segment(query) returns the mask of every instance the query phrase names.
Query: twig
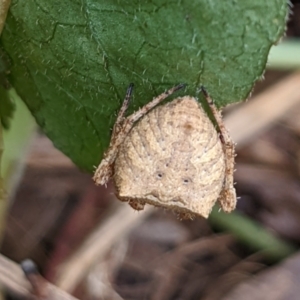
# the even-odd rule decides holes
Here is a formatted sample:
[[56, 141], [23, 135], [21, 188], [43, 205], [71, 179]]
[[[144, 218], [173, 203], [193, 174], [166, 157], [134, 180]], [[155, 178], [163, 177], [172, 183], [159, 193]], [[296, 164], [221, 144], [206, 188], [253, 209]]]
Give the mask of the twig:
[[274, 122], [284, 116], [288, 111], [292, 110], [295, 106], [300, 104], [300, 72], [296, 72], [281, 81], [267, 90], [236, 109], [224, 119], [225, 124], [231, 135], [233, 141], [237, 143], [237, 148], [241, 147], [256, 137], [264, 131], [271, 127]]
[[[26, 279], [23, 272], [19, 265], [13, 262], [7, 258], [0, 254], [0, 285], [14, 294], [19, 296], [26, 297], [26, 298], [32, 296], [32, 291], [31, 293], [32, 288], [29, 283]], [[27, 276], [37, 276], [38, 280], [43, 280], [43, 284], [46, 291], [44, 300], [56, 299], [59, 300], [75, 300], [78, 299], [61, 290], [48, 282], [39, 275], [27, 272]]]
[[135, 211], [127, 204], [117, 202], [116, 207], [113, 207], [106, 220], [99, 225], [82, 245], [78, 251], [61, 267], [57, 280], [54, 282], [63, 290], [71, 292], [85, 275], [87, 274], [91, 267], [95, 265], [96, 262], [103, 258], [106, 254], [117, 241], [127, 235], [131, 230], [139, 225], [155, 208], [148, 206], [144, 211], [140, 212]]

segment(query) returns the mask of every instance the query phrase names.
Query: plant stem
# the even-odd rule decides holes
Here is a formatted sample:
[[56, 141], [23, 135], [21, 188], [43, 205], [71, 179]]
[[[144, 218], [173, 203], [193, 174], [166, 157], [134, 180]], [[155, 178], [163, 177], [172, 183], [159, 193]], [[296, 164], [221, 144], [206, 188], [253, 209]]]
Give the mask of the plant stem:
[[276, 237], [269, 231], [259, 224], [259, 223], [236, 211], [230, 214], [227, 214], [223, 212], [218, 212], [217, 209], [214, 209], [211, 214], [209, 218], [209, 222], [215, 227], [231, 233], [241, 242], [251, 249], [262, 252], [265, 258], [273, 262], [275, 262], [285, 258], [297, 251], [295, 246], [280, 239]]

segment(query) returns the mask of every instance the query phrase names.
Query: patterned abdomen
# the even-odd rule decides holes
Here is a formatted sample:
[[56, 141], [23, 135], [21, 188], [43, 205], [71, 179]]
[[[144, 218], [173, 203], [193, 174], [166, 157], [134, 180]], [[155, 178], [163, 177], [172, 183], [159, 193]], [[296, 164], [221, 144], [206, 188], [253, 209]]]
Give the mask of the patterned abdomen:
[[194, 98], [186, 96], [182, 98], [178, 98], [169, 103], [155, 108], [146, 115], [134, 126], [121, 146], [114, 167], [114, 178], [117, 190], [117, 196], [122, 200], [132, 200], [143, 203], [148, 203], [176, 210], [181, 213], [196, 213], [204, 217], [208, 216], [220, 193], [224, 181], [225, 169], [224, 153], [216, 130], [204, 111]]

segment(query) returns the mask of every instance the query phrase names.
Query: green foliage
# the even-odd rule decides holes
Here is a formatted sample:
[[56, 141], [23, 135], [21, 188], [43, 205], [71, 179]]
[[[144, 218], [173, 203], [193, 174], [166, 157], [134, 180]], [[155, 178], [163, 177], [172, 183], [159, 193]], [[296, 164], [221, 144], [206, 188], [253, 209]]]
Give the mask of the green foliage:
[[92, 171], [94, 166], [98, 164], [109, 142], [111, 128], [115, 119], [115, 113], [121, 105], [127, 87], [130, 82], [135, 83], [135, 91], [130, 112], [149, 101], [154, 97], [179, 82], [187, 83], [189, 87], [182, 93], [196, 95], [199, 85], [204, 85], [220, 107], [246, 98], [252, 88], [255, 81], [260, 78], [264, 70], [269, 49], [283, 35], [288, 8], [286, 0], [271, 0], [267, 1], [255, 0], [236, 1], [202, 0], [148, 0], [144, 1], [90, 0], [86, 1], [76, 0], [13, 0], [2, 38], [2, 44], [13, 62], [9, 80], [26, 103], [40, 125], [56, 146], [69, 156], [81, 168]]
[[[0, 172], [4, 182], [4, 187], [8, 195], [14, 193], [19, 176], [20, 171], [20, 167], [22, 164], [34, 132], [36, 132], [36, 125], [35, 121], [24, 102], [17, 94], [14, 88], [9, 88], [11, 89], [5, 90], [7, 99], [14, 105], [13, 117], [10, 121], [8, 130], [3, 130], [2, 134], [3, 138], [3, 146], [0, 140], [0, 149], [2, 145], [3, 151], [0, 163]], [[3, 99], [1, 98], [1, 104]]]
[[8, 129], [10, 120], [13, 116], [13, 113], [15, 109], [15, 106], [9, 96], [8, 90], [10, 86], [9, 83], [6, 78], [6, 74], [8, 73], [10, 68], [10, 64], [8, 59], [4, 53], [0, 49], [0, 121], [3, 127], [3, 128]]
[[229, 215], [221, 211], [215, 207], [209, 217], [209, 222], [215, 227], [229, 232], [233, 235], [248, 248], [252, 250], [258, 251], [263, 254], [265, 258], [271, 262], [275, 262], [283, 259], [295, 253], [298, 249], [294, 245], [287, 242], [277, 237], [270, 232], [260, 224], [254, 220], [248, 218], [247, 216], [240, 213], [238, 211], [232, 212]]
[[4, 222], [3, 217], [6, 210], [5, 211], [6, 205], [6, 195], [4, 186], [4, 182], [2, 176], [1, 167], [3, 148], [3, 143], [2, 126], [0, 121], [0, 236], [2, 237], [3, 230], [2, 225]]
[[2, 126], [6, 129], [8, 129], [10, 120], [12, 118], [15, 107], [14, 103], [11, 100], [8, 95], [8, 94], [7, 90], [0, 86], [0, 119]]

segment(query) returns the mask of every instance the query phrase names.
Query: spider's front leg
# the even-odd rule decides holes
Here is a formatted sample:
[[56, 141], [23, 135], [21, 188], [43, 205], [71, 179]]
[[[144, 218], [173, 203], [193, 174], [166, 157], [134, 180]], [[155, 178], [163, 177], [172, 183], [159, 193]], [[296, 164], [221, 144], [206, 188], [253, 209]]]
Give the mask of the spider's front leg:
[[161, 102], [166, 98], [175, 92], [185, 87], [185, 84], [180, 84], [171, 88], [167, 91], [156, 97], [154, 99], [134, 113], [126, 118], [124, 116], [129, 104], [130, 97], [132, 93], [133, 87], [133, 83], [128, 88], [125, 99], [119, 113], [115, 124], [113, 130], [112, 136], [109, 147], [102, 160], [94, 175], [93, 179], [97, 185], [102, 185], [106, 184], [113, 174], [113, 165], [118, 153], [120, 146], [124, 141], [134, 124], [150, 110]]
[[109, 147], [107, 151], [106, 151], [102, 160], [95, 172], [93, 179], [97, 185], [102, 185], [106, 184], [113, 174], [113, 165], [118, 153], [119, 147], [125, 139], [127, 135], [124, 129], [124, 123], [125, 117], [124, 117], [129, 104], [131, 95], [133, 90], [133, 84], [130, 84], [127, 90], [126, 95], [121, 108], [118, 114], [117, 119], [113, 128], [112, 135]]
[[218, 200], [222, 208], [226, 212], [230, 212], [235, 209], [237, 200], [236, 196], [236, 192], [234, 186], [234, 171], [235, 149], [234, 144], [224, 124], [220, 113], [217, 109], [212, 99], [207, 92], [204, 87], [200, 87], [208, 104], [210, 108], [217, 123], [220, 133], [220, 139], [223, 146], [223, 150], [225, 158], [225, 175], [223, 187]]

